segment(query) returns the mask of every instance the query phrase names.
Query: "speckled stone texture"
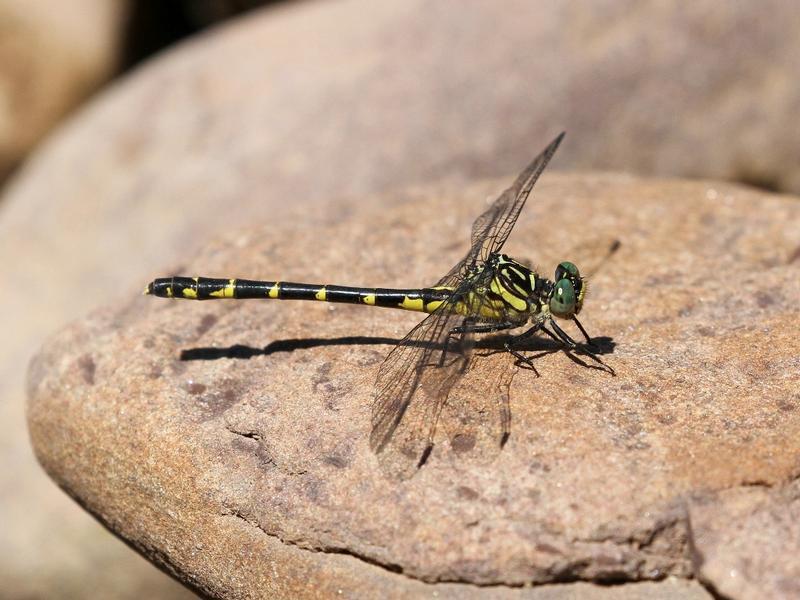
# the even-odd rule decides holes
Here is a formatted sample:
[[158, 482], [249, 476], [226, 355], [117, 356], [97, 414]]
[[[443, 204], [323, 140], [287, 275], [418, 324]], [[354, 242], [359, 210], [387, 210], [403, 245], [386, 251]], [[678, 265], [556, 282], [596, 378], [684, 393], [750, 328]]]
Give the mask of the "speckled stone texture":
[[[733, 4], [704, 0], [677, 8], [626, 1], [532, 4], [526, 0], [437, 2], [371, 0], [368, 13], [362, 1], [312, 0], [274, 6], [209, 31], [119, 79], [43, 143], [3, 190], [0, 214], [0, 280], [14, 284], [0, 299], [0, 399], [0, 493], [7, 526], [0, 528], [0, 580], [24, 597], [85, 596], [84, 589], [111, 598], [153, 597], [144, 563], [95, 525], [40, 473], [30, 450], [23, 415], [25, 364], [47, 335], [98, 305], [111, 302], [169, 265], [182, 266], [213, 236], [249, 223], [264, 223], [271, 241], [291, 221], [312, 224], [324, 204], [343, 196], [395, 204], [390, 190], [444, 179], [456, 186], [477, 176], [510, 176], [562, 128], [569, 134], [553, 166], [620, 169], [748, 180], [798, 191], [799, 139], [791, 126], [798, 113], [798, 10], [789, 0]], [[466, 234], [453, 237], [451, 254], [413, 275], [397, 269], [393, 278], [373, 261], [372, 281], [391, 283], [435, 278], [466, 242]], [[328, 277], [366, 283], [365, 259], [356, 247], [349, 256], [358, 269], [332, 261]], [[297, 257], [284, 264], [263, 266], [263, 276], [284, 276]], [[519, 251], [539, 261], [537, 245]], [[293, 273], [298, 279], [316, 274], [305, 267]], [[12, 77], [7, 85], [12, 95], [22, 89]], [[375, 344], [369, 347], [381, 356], [389, 347]], [[405, 327], [414, 321], [410, 315], [400, 316]], [[474, 217], [474, 204], [462, 219]], [[389, 263], [398, 265], [395, 247]], [[424, 253], [409, 263], [421, 265]]]
[[800, 481], [796, 477], [791, 484], [772, 489], [766, 482], [753, 481], [750, 485], [722, 491], [691, 501], [689, 513], [693, 540], [692, 553], [696, 569], [701, 578], [711, 584], [721, 596], [735, 598], [800, 598], [800, 562], [797, 557], [800, 543]]
[[[487, 378], [510, 358], [501, 354], [487, 357], [467, 377], [460, 396], [444, 412], [435, 448], [426, 466], [406, 481], [389, 478], [367, 446], [372, 385], [383, 355], [419, 319], [418, 315], [374, 308], [294, 302], [191, 302], [139, 297], [133, 291], [53, 337], [33, 360], [29, 374], [29, 427], [38, 459], [59, 485], [134, 547], [196, 589], [215, 597], [249, 597], [271, 594], [325, 595], [336, 590], [410, 595], [438, 590], [445, 595], [537, 594], [552, 588], [511, 588], [564, 581], [625, 582], [701, 576], [706, 584], [744, 599], [747, 587], [728, 587], [726, 569], [757, 560], [764, 527], [776, 527], [771, 582], [790, 579], [799, 540], [781, 529], [780, 507], [790, 504], [800, 467], [800, 355], [796, 333], [800, 292], [800, 201], [721, 183], [648, 180], [599, 174], [565, 176], [545, 173], [504, 251], [550, 270], [559, 259], [571, 259], [590, 271], [612, 238], [621, 240], [621, 250], [593, 276], [582, 320], [593, 336], [604, 336], [616, 377], [577, 365], [557, 351], [535, 359], [542, 377], [516, 371], [510, 393], [513, 416], [511, 439], [501, 452], [492, 443], [497, 434], [496, 390], [486, 389]], [[228, 232], [165, 272], [383, 286], [431, 284], [461, 256], [472, 218], [507, 182], [494, 181], [463, 187], [443, 184], [358, 202], [341, 201], [311, 215], [297, 208], [295, 217]], [[757, 484], [764, 496], [742, 509], [734, 499]], [[747, 522], [729, 521], [707, 506], [715, 501], [732, 514], [745, 510]], [[685, 596], [707, 593], [689, 581]], [[764, 577], [741, 568], [742, 577]]]

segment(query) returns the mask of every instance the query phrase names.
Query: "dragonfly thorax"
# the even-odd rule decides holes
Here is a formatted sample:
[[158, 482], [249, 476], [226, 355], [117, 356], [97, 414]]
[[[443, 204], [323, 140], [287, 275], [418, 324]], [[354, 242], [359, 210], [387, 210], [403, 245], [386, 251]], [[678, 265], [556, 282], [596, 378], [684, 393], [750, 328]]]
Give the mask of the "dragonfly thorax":
[[488, 282], [487, 296], [494, 302], [503, 306], [504, 318], [527, 320], [527, 316], [540, 312], [541, 302], [542, 280], [535, 271], [521, 263], [503, 254], [492, 254], [486, 262], [484, 267]]
[[580, 312], [586, 292], [586, 284], [578, 269], [573, 263], [566, 261], [562, 262], [556, 267], [554, 280], [541, 277], [532, 269], [505, 254], [492, 254], [482, 268], [485, 275], [491, 274], [488, 293], [497, 302], [503, 302], [506, 312], [516, 313], [519, 317], [541, 314], [548, 314], [558, 318], [571, 319]]

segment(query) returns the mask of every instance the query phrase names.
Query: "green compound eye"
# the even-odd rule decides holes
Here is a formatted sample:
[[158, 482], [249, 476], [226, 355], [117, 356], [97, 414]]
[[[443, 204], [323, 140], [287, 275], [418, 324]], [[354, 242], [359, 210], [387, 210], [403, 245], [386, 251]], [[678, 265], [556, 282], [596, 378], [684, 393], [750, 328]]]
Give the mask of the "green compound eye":
[[555, 274], [555, 281], [557, 282], [566, 277], [575, 278], [579, 278], [579, 271], [576, 265], [568, 261], [564, 261], [559, 264], [556, 269]]
[[551, 313], [556, 316], [561, 317], [569, 317], [573, 315], [576, 307], [576, 295], [573, 285], [570, 280], [566, 278], [562, 278], [555, 285], [552, 296], [549, 303]]

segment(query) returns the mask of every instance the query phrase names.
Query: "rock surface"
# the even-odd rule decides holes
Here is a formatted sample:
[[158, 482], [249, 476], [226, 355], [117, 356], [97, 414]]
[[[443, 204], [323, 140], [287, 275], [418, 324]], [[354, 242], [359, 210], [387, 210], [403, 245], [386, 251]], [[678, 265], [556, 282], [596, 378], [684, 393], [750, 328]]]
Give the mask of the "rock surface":
[[66, 3], [49, 0], [0, 0], [0, 22], [2, 29], [0, 48], [0, 181], [60, 119], [113, 74], [118, 62], [122, 31], [129, 3], [116, 0], [82, 0]]
[[698, 574], [726, 598], [800, 598], [800, 564], [797, 557], [800, 544], [800, 480], [796, 479], [791, 484], [774, 490], [758, 482], [753, 482], [750, 487], [731, 489], [691, 502], [689, 514], [693, 533], [693, 555]]
[[795, 6], [790, 2], [731, 6], [728, 13], [709, 0], [675, 13], [660, 8], [655, 15], [632, 3], [574, 3], [531, 10], [528, 3], [461, 2], [454, 6], [373, 1], [368, 20], [359, 2], [307, 2], [279, 6], [203, 36], [139, 69], [78, 114], [35, 153], [8, 187], [0, 204], [0, 274], [15, 287], [0, 299], [0, 320], [5, 340], [0, 355], [0, 492], [10, 527], [0, 528], [0, 547], [14, 548], [0, 559], [0, 580], [22, 585], [20, 596], [48, 596], [90, 584], [100, 596], [115, 586], [120, 597], [152, 597], [141, 561], [124, 562], [125, 548], [95, 525], [38, 472], [23, 425], [24, 365], [45, 335], [152, 274], [167, 261], [176, 265], [216, 231], [229, 230], [245, 222], [286, 221], [290, 207], [303, 205], [303, 223], [332, 197], [367, 194], [441, 177], [454, 182], [485, 174], [507, 175], [526, 162], [533, 150], [564, 126], [570, 133], [556, 160], [558, 165], [609, 166], [748, 179], [797, 190], [798, 145], [790, 126], [797, 112]]
[[[62, 200], [76, 208], [49, 176], [47, 165], [19, 177], [24, 190], [26, 179], [38, 181], [37, 191], [47, 196], [37, 198], [11, 190], [0, 197], [0, 280], [14, 283], [15, 292], [0, 299], [0, 327], [5, 335], [0, 355], [0, 568], [1, 596], [11, 599], [103, 598], [108, 600], [173, 599], [188, 598], [192, 595], [108, 533], [42, 475], [30, 449], [24, 414], [24, 371], [29, 357], [50, 329], [77, 314], [75, 303], [69, 308], [48, 292], [51, 285], [72, 295], [79, 292], [65, 280], [75, 282], [82, 260], [68, 238], [72, 234], [93, 236], [85, 221], [67, 235], [58, 219], [48, 220]], [[0, 190], [8, 180], [7, 176], [54, 126], [114, 74], [119, 58], [122, 32], [129, 2], [119, 0], [81, 0], [66, 2], [51, 0], [0, 0]], [[62, 238], [61, 250], [53, 254], [51, 244]], [[72, 172], [80, 179], [80, 167]]]
[[[570, 257], [590, 271], [610, 239], [620, 239], [622, 249], [594, 275], [582, 319], [593, 336], [608, 336], [606, 361], [616, 369], [617, 377], [576, 365], [561, 353], [547, 353], [535, 360], [542, 377], [516, 372], [510, 392], [513, 417], [511, 439], [497, 452], [496, 390], [483, 391], [490, 373], [509, 361], [502, 353], [483, 359], [465, 381], [469, 410], [454, 401], [445, 411], [429, 462], [408, 481], [389, 479], [367, 445], [372, 382], [389, 345], [417, 322], [417, 315], [363, 307], [294, 302], [186, 302], [134, 297], [95, 313], [51, 339], [32, 362], [29, 375], [29, 427], [38, 459], [61, 487], [142, 553], [206, 595], [228, 597], [343, 589], [346, 594], [371, 589], [416, 595], [421, 590], [491, 595], [512, 586], [574, 580], [621, 582], [697, 576], [725, 591], [724, 571], [748, 560], [766, 525], [783, 526], [769, 509], [757, 510], [742, 528], [703, 507], [721, 494], [727, 512], [740, 510], [725, 494], [745, 493], [757, 482], [774, 501], [790, 502], [800, 465], [800, 354], [795, 336], [800, 288], [800, 201], [718, 183], [644, 180], [612, 175], [561, 176], [546, 172], [505, 250], [515, 256], [534, 258], [546, 273], [559, 260]], [[465, 250], [467, 228], [484, 198], [495, 195], [507, 181], [465, 187], [440, 185], [364, 202], [341, 201], [312, 216], [298, 209], [297, 217], [227, 234], [165, 272], [388, 286], [424, 284], [436, 280]], [[790, 531], [773, 545], [790, 557], [800, 550]], [[793, 576], [788, 561], [773, 561], [772, 582]], [[692, 584], [685, 594], [706, 593]]]

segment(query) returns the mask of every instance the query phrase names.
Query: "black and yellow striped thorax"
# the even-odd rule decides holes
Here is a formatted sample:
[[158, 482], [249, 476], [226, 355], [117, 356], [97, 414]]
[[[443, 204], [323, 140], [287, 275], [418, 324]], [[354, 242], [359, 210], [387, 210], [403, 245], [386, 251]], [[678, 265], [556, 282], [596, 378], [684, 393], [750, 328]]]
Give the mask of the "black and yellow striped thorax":
[[222, 299], [261, 299], [304, 300], [356, 304], [394, 308], [418, 312], [431, 313], [449, 299], [452, 312], [490, 321], [525, 320], [528, 316], [540, 312], [544, 292], [546, 296], [548, 282], [523, 265], [504, 255], [492, 255], [487, 261], [466, 276], [458, 289], [446, 286], [406, 289], [372, 288], [242, 279], [224, 279], [200, 277], [172, 277], [155, 279], [144, 292], [161, 297], [199, 300]]
[[457, 312], [467, 315], [475, 315], [487, 320], [510, 321], [524, 321], [530, 316], [540, 312], [549, 290], [548, 281], [539, 277], [535, 271], [503, 254], [490, 256], [475, 274], [472, 274], [465, 280], [472, 283], [467, 285], [467, 291], [464, 298], [459, 300]]

